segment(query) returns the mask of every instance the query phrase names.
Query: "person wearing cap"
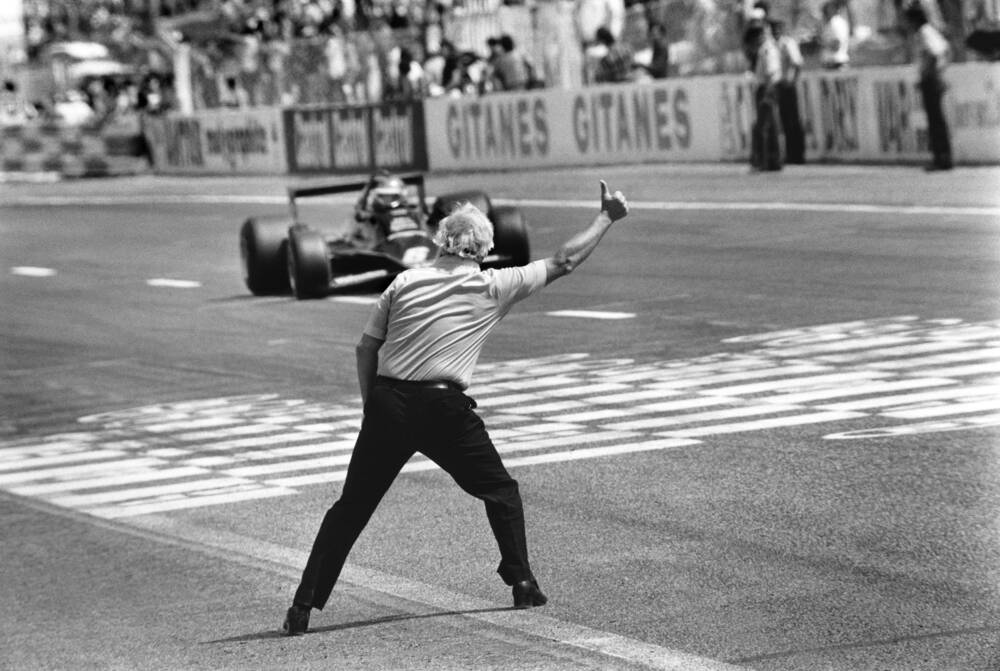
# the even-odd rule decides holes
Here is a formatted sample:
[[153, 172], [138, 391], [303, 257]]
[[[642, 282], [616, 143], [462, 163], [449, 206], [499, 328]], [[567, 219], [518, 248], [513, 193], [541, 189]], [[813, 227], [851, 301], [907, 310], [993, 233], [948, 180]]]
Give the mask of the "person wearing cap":
[[513, 306], [574, 269], [592, 253], [612, 224], [628, 214], [626, 199], [619, 190], [612, 195], [602, 180], [599, 212], [585, 229], [568, 239], [554, 255], [519, 267], [483, 270], [479, 266], [493, 246], [493, 227], [486, 215], [470, 203], [463, 204], [441, 221], [435, 238], [441, 252], [432, 266], [410, 269], [398, 275], [376, 301], [356, 349], [358, 378], [365, 414], [339, 498], [325, 514], [282, 628], [284, 635], [303, 634], [308, 628], [311, 608], [324, 608], [350, 551], [392, 482], [415, 451], [424, 454], [451, 476], [462, 489], [485, 503], [486, 514], [499, 548], [500, 561], [497, 573], [511, 589], [515, 608], [539, 607], [547, 602], [529, 565], [523, 508], [517, 482], [509, 476], [480, 417], [475, 412], [476, 402], [465, 394], [486, 337]]

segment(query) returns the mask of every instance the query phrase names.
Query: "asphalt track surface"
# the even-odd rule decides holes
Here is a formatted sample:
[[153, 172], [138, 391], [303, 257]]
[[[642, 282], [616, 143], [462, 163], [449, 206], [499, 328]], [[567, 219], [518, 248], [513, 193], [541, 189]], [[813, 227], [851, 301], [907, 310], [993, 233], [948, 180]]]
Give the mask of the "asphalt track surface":
[[[275, 635], [322, 512], [336, 497], [360, 414], [352, 354], [373, 295], [360, 292], [307, 302], [249, 296], [241, 282], [235, 233], [245, 216], [281, 212], [285, 178], [141, 178], [47, 184], [0, 183], [0, 383], [0, 637], [0, 668], [218, 669], [869, 669], [995, 671], [1000, 667], [1000, 300], [1000, 170], [985, 167], [935, 175], [898, 167], [802, 166], [777, 175], [750, 175], [740, 166], [646, 166], [429, 177], [431, 192], [481, 186], [499, 202], [520, 203], [530, 222], [534, 257], [550, 253], [591, 218], [601, 177], [626, 192], [634, 208], [578, 271], [516, 307], [491, 337], [471, 392], [524, 495], [533, 565], [551, 603], [542, 609], [511, 611], [509, 593], [493, 572], [496, 556], [482, 509], [423, 459], [414, 459], [392, 488], [356, 547], [328, 609], [313, 616], [313, 633], [289, 640]], [[337, 222], [347, 201], [334, 199], [306, 209], [305, 217]]]

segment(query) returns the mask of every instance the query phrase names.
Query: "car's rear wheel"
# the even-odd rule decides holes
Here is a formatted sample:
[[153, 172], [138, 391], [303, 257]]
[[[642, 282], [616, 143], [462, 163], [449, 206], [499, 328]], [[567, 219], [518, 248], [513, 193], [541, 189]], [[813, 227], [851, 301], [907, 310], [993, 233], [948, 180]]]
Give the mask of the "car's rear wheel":
[[301, 299], [319, 298], [328, 294], [332, 277], [328, 247], [325, 238], [319, 232], [302, 228], [294, 228], [289, 232], [288, 245], [288, 281], [296, 298]]
[[530, 248], [527, 225], [522, 213], [517, 207], [509, 206], [497, 206], [492, 213], [492, 221], [494, 228], [494, 247], [491, 253], [510, 258], [500, 264], [506, 266], [522, 266], [530, 262]]
[[288, 231], [293, 221], [286, 217], [247, 218], [240, 230], [240, 249], [244, 280], [249, 290], [255, 295], [287, 294], [290, 289], [287, 266], [287, 245]]
[[487, 216], [491, 215], [492, 207], [489, 197], [482, 191], [471, 190], [441, 195], [435, 201], [428, 219], [428, 225], [433, 231], [442, 219], [447, 216], [458, 206], [467, 202], [473, 204]]

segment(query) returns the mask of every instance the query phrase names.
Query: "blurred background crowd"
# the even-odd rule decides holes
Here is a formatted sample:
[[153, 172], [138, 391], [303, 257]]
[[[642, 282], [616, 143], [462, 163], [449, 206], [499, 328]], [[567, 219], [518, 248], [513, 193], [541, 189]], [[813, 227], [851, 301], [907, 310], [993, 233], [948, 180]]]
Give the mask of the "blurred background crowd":
[[[72, 123], [95, 123], [137, 111], [325, 103], [359, 103], [448, 95], [484, 95], [494, 91], [548, 87], [575, 88], [591, 84], [746, 71], [749, 65], [741, 41], [754, 6], [746, 0], [3, 0], [0, 73], [4, 83], [0, 124], [38, 115], [55, 116]], [[843, 67], [908, 63], [912, 49], [901, 26], [902, 0], [770, 0], [768, 14], [800, 48], [804, 68], [825, 67], [824, 41], [840, 39]], [[1000, 0], [906, 0], [922, 4], [951, 45], [954, 61], [997, 59]]]

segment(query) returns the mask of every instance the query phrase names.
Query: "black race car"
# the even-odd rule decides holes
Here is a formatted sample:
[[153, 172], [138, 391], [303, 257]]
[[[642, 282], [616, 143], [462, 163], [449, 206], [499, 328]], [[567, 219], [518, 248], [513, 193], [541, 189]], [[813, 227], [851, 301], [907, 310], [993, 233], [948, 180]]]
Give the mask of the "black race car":
[[[387, 285], [395, 275], [407, 269], [432, 264], [439, 249], [432, 240], [438, 224], [458, 203], [471, 202], [487, 214], [494, 227], [494, 248], [482, 265], [487, 268], [528, 264], [530, 254], [527, 227], [519, 209], [515, 207], [494, 207], [486, 194], [480, 191], [457, 192], [439, 196], [428, 210], [423, 173], [397, 175], [382, 170], [364, 181], [342, 181], [319, 185], [288, 187], [290, 217], [253, 217], [246, 220], [240, 231], [240, 249], [246, 285], [254, 295], [294, 294], [299, 299], [323, 297], [336, 290], [348, 287]], [[304, 198], [359, 190], [361, 194], [355, 204], [353, 222], [346, 233], [330, 236], [299, 221], [296, 200]]]

